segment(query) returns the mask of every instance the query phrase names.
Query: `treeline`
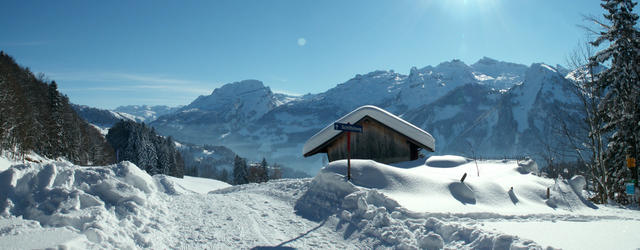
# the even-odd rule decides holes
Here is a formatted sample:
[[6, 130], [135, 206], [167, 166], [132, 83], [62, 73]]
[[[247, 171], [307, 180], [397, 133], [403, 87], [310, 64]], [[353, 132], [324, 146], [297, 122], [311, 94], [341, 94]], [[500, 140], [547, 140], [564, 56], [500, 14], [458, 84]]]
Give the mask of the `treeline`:
[[110, 128], [106, 138], [116, 151], [118, 161], [128, 160], [135, 164], [140, 168], [152, 175], [157, 174], [164, 174], [182, 178], [184, 175], [184, 162], [182, 156], [176, 149], [174, 141], [171, 137], [165, 138], [158, 136], [153, 128], [146, 126], [143, 122], [142, 124], [131, 121], [126, 121], [122, 120]]
[[77, 165], [105, 165], [115, 162], [114, 150], [105, 140], [96, 129], [80, 118], [70, 105], [68, 97], [58, 93], [56, 81], [48, 81], [42, 73], [36, 77], [28, 68], [20, 67], [12, 57], [0, 51], [0, 150], [22, 158], [31, 151], [43, 156], [54, 159], [63, 157]]
[[178, 148], [184, 159], [185, 165], [185, 175], [215, 179], [227, 182], [229, 182], [230, 171], [233, 164], [235, 153], [231, 150], [223, 146], [205, 145], [198, 145], [180, 142], [182, 144]]
[[282, 179], [282, 170], [278, 164], [274, 164], [270, 167], [264, 158], [263, 158], [262, 162], [258, 163], [247, 164], [247, 160], [236, 155], [234, 160], [232, 180], [231, 184], [237, 185], [251, 183], [257, 183], [266, 182], [272, 179]]

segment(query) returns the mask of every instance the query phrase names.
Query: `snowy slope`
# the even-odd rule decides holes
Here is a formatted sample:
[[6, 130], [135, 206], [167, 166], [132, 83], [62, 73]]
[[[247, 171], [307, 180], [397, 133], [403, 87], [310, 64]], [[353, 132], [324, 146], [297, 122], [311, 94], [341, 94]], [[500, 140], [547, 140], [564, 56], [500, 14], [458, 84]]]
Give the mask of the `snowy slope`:
[[[0, 249], [47, 248], [130, 248], [245, 249], [257, 247], [276, 248], [366, 249], [377, 248], [426, 249], [447, 248], [512, 249], [554, 247], [566, 249], [631, 249], [639, 247], [633, 229], [640, 226], [639, 211], [607, 206], [596, 206], [581, 199], [581, 187], [584, 183], [579, 179], [554, 181], [526, 173], [536, 168], [529, 162], [478, 162], [480, 177], [476, 175], [475, 164], [465, 158], [454, 156], [431, 157], [427, 162], [407, 162], [395, 167], [364, 160], [352, 161], [352, 182], [345, 181], [346, 162], [340, 161], [327, 165], [314, 179], [294, 179], [271, 181], [267, 183], [230, 186], [214, 181], [195, 178], [178, 179], [162, 175], [150, 176], [128, 162], [102, 167], [81, 167], [62, 162], [15, 165], [0, 173]], [[551, 187], [551, 200], [540, 193], [544, 187]], [[465, 172], [469, 174], [462, 184], [458, 178]]]
[[484, 57], [470, 66], [474, 69], [474, 76], [484, 84], [496, 89], [508, 89], [523, 82], [528, 67], [524, 65], [500, 61], [488, 57]]
[[101, 129], [107, 129], [117, 122], [121, 120], [129, 120], [133, 121], [140, 122], [144, 121], [144, 118], [133, 115], [126, 113], [89, 107], [84, 105], [80, 105], [72, 104], [73, 109], [85, 120], [89, 123]]
[[163, 115], [172, 113], [181, 108], [181, 106], [177, 107], [172, 107], [161, 105], [152, 106], [144, 105], [130, 105], [126, 106], [121, 106], [117, 107], [114, 111], [120, 114], [132, 116], [136, 117], [135, 121], [148, 123], [155, 120], [159, 117]]

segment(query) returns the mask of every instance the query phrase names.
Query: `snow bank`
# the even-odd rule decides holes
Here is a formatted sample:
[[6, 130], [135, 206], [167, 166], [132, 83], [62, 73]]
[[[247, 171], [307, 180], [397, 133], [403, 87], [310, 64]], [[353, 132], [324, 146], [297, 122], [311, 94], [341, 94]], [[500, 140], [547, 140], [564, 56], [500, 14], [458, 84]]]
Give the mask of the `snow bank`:
[[445, 168], [456, 167], [466, 163], [470, 161], [467, 158], [459, 156], [449, 155], [446, 155], [442, 156], [432, 156], [427, 159], [425, 163], [425, 165], [432, 167], [438, 167]]
[[49, 248], [65, 249], [69, 248], [74, 249], [85, 249], [89, 247], [87, 238], [83, 235], [75, 232], [66, 228], [44, 228], [36, 221], [25, 220], [20, 218], [11, 217], [0, 219], [0, 247], [3, 249], [51, 249]]
[[532, 173], [537, 174], [539, 173], [539, 169], [537, 164], [534, 160], [530, 158], [526, 158], [526, 159], [522, 161], [518, 161], [518, 165], [517, 169], [521, 174], [525, 174]]
[[[400, 177], [407, 177], [400, 172], [396, 172], [373, 161], [355, 161], [352, 167], [353, 182], [346, 181], [344, 175], [338, 173], [343, 170], [341, 162], [335, 162], [324, 168], [314, 179], [308, 190], [297, 202], [295, 208], [297, 214], [310, 219], [327, 221], [347, 238], [371, 246], [393, 247], [401, 249], [409, 249], [478, 248], [482, 249], [541, 248], [533, 242], [521, 239], [515, 236], [484, 231], [478, 225], [465, 225], [422, 214], [415, 213], [404, 208], [395, 200], [380, 191], [390, 187], [394, 187], [400, 183], [412, 183], [412, 180], [399, 180]], [[363, 177], [372, 177], [372, 181], [367, 181]], [[370, 187], [377, 187], [381, 189], [362, 187], [363, 184]]]
[[[593, 205], [581, 196], [583, 187], [577, 179], [573, 185], [570, 181], [549, 179], [530, 174], [521, 174], [524, 172], [535, 171], [535, 162], [531, 161], [519, 164], [515, 161], [478, 161], [477, 164], [462, 157], [452, 156], [432, 157], [424, 165], [408, 168], [399, 168], [367, 160], [352, 160], [351, 165], [352, 184], [358, 188], [376, 189], [395, 200], [404, 207], [415, 212], [462, 213], [496, 213], [516, 215], [553, 212], [568, 213], [583, 210], [592, 210]], [[321, 173], [332, 173], [344, 179], [347, 169], [345, 160], [333, 162], [321, 170]], [[546, 197], [546, 189], [550, 188], [550, 198]], [[461, 178], [466, 174], [465, 181], [461, 184]]]
[[[142, 247], [165, 248], [162, 239], [161, 228], [166, 227], [168, 223], [162, 216], [166, 211], [166, 207], [159, 197], [156, 180], [134, 165], [128, 162], [102, 167], [80, 167], [68, 163], [57, 162], [41, 164], [34, 163], [15, 165], [0, 173], [0, 216], [8, 220], [22, 219], [35, 222], [45, 228], [60, 228], [47, 230], [52, 231], [61, 230], [63, 237], [52, 236], [66, 242], [56, 242], [63, 246], [72, 246], [83, 245], [104, 248], [138, 248]], [[0, 235], [0, 242], [10, 239], [5, 235]], [[5, 230], [12, 227], [5, 225]]]
[[166, 194], [183, 194], [190, 193], [207, 194], [208, 192], [229, 187], [231, 186], [230, 184], [220, 181], [212, 179], [195, 177], [188, 176], [184, 176], [184, 178], [179, 178], [163, 175], [158, 176], [153, 176], [161, 183], [164, 190]]
[[8, 159], [4, 157], [0, 156], [0, 171], [3, 171], [7, 169], [12, 165], [14, 164], [13, 162]]

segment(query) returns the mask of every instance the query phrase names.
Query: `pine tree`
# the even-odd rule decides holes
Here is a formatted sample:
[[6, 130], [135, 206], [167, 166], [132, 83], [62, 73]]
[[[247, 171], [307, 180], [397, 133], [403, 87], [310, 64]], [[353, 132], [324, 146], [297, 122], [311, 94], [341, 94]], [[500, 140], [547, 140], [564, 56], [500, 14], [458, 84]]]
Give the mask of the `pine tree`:
[[266, 160], [263, 156], [263, 158], [260, 165], [260, 174], [258, 183], [259, 182], [266, 182], [269, 180], [268, 165]]
[[631, 173], [625, 166], [625, 157], [630, 156], [638, 158], [640, 146], [640, 92], [640, 32], [635, 27], [639, 15], [633, 13], [633, 9], [637, 3], [630, 0], [603, 0], [602, 6], [608, 13], [604, 15], [610, 24], [599, 23], [604, 29], [592, 44], [597, 47], [608, 42], [608, 47], [600, 51], [590, 58], [590, 66], [597, 66], [603, 64], [611, 65], [597, 76], [596, 86], [604, 95], [598, 107], [598, 111], [605, 121], [604, 132], [610, 134], [604, 160], [611, 179], [611, 185], [608, 195], [609, 199], [617, 198], [619, 202], [626, 202], [624, 195], [619, 195], [624, 189], [624, 177], [628, 178]]
[[112, 127], [106, 137], [108, 142], [119, 152], [119, 160], [127, 160], [132, 162], [142, 169], [152, 175], [157, 174], [164, 174], [182, 178], [184, 175], [184, 161], [181, 155], [176, 149], [172, 138], [165, 139], [157, 135], [154, 130], [148, 127], [144, 124], [139, 124], [132, 121], [120, 121]]
[[235, 185], [246, 184], [249, 182], [248, 179], [248, 172], [246, 160], [236, 155], [234, 159], [233, 174], [233, 184]]

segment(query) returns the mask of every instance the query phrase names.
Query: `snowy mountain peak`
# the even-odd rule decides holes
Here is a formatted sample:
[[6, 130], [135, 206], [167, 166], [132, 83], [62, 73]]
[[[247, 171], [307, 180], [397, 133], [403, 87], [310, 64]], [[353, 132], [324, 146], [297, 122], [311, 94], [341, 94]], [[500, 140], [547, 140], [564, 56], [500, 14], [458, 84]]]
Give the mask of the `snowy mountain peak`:
[[185, 109], [194, 109], [194, 108], [206, 110], [213, 110], [222, 108], [229, 105], [237, 106], [242, 103], [257, 101], [265, 101], [268, 103], [275, 103], [273, 94], [269, 87], [265, 87], [261, 81], [255, 80], [245, 80], [226, 84], [213, 90], [212, 94], [208, 96], [200, 96], [195, 101], [188, 105]]
[[214, 89], [211, 95], [224, 95], [243, 94], [254, 91], [258, 91], [266, 89], [270, 92], [269, 88], [264, 86], [263, 82], [257, 80], [249, 79], [241, 81], [226, 84], [218, 88]]
[[528, 67], [524, 65], [496, 60], [488, 57], [484, 57], [470, 66], [472, 67], [477, 80], [496, 89], [508, 89], [522, 82], [526, 71], [527, 71]]
[[564, 76], [559, 73], [554, 67], [543, 63], [533, 63], [526, 72], [525, 77], [525, 83], [529, 82], [533, 82], [542, 83], [545, 79], [558, 78], [564, 78]]
[[471, 66], [478, 65], [494, 65], [499, 63], [499, 61], [495, 59], [484, 56], [485, 57], [483, 57]]
[[458, 59], [454, 59], [452, 60], [447, 62], [443, 62], [437, 65], [436, 68], [441, 70], [450, 69], [465, 68], [469, 68], [469, 66], [465, 63], [462, 61]]
[[497, 77], [501, 74], [523, 74], [527, 70], [527, 66], [525, 65], [515, 63], [500, 61], [488, 57], [484, 57], [475, 63], [470, 66], [475, 71], [483, 73], [489, 75], [493, 77]]
[[182, 106], [175, 107], [171, 107], [163, 105], [150, 106], [146, 105], [130, 105], [126, 106], [121, 106], [117, 107], [114, 111], [115, 111], [122, 115], [127, 114], [137, 118], [130, 118], [133, 120], [148, 122], [151, 122], [163, 115], [172, 113], [181, 108]]

